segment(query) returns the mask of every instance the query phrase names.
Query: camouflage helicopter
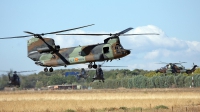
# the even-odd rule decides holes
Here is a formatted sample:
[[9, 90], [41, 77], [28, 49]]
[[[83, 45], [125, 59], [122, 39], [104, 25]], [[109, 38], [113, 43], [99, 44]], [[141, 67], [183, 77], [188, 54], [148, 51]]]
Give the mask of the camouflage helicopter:
[[[174, 74], [179, 73], [185, 73], [190, 74], [195, 71], [196, 67], [199, 67], [193, 63], [193, 68], [191, 69], [185, 69], [185, 67], [181, 65], [183, 64], [181, 63], [186, 63], [186, 62], [172, 63], [168, 63], [162, 62], [158, 64], [168, 64], [166, 66], [161, 68], [157, 70], [156, 69], [156, 73], [160, 72], [161, 73], [176, 73]], [[176, 66], [179, 65], [181, 66]]]
[[[20, 77], [16, 74], [27, 72], [33, 72], [37, 70], [33, 70], [31, 71], [13, 71], [15, 72], [9, 71], [0, 71], [1, 72], [7, 72], [8, 74], [9, 81], [8, 84], [9, 87], [13, 86], [20, 87]], [[11, 74], [13, 73], [13, 74], [11, 77], [10, 74]]]
[[[141, 35], [159, 35], [154, 33], [134, 34], [124, 34], [127, 32], [133, 29], [134, 28], [128, 28], [118, 33], [114, 34], [57, 34], [59, 33], [73, 30], [90, 26], [95, 25], [93, 24], [90, 25], [84, 26], [70, 29], [52, 32], [46, 33], [37, 34], [27, 31], [23, 31], [31, 35], [0, 38], [0, 39], [4, 39], [19, 38], [29, 37], [33, 36], [33, 38], [29, 39], [27, 44], [28, 50], [28, 57], [35, 62], [36, 65], [45, 66], [44, 71], [46, 72], [48, 71], [53, 72], [53, 68], [51, 67], [63, 66], [73, 65], [74, 64], [89, 63], [88, 68], [97, 68], [97, 66], [94, 62], [107, 61], [111, 61], [115, 59], [119, 59], [128, 55], [132, 52], [126, 48], [125, 50], [120, 42], [119, 36]], [[104, 43], [94, 44], [93, 45], [81, 46], [67, 48], [63, 48], [61, 49], [59, 45], [55, 45], [54, 39], [50, 38], [44, 38], [43, 36], [48, 34], [67, 35], [88, 35], [99, 36], [106, 35], [111, 36], [104, 40]], [[50, 67], [49, 71], [47, 67]]]

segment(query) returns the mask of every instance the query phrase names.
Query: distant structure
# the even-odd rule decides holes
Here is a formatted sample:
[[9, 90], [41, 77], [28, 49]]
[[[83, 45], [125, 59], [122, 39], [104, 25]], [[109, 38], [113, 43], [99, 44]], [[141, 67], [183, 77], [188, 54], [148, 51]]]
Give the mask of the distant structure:
[[67, 72], [64, 74], [66, 78], [68, 76], [73, 76], [78, 77], [76, 76], [80, 73], [78, 72]]
[[79, 85], [73, 85], [69, 84], [71, 85], [54, 85], [48, 86], [48, 89], [53, 90], [69, 90], [76, 89], [74, 90], [78, 89], [81, 89], [81, 86]]

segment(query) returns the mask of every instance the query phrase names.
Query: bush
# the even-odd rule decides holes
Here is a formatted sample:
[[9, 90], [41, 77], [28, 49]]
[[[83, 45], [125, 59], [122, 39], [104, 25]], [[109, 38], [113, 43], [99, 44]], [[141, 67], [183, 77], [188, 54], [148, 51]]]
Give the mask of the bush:
[[94, 108], [90, 108], [90, 112], [96, 112], [96, 109]]
[[69, 109], [64, 112], [75, 112], [75, 110]]
[[125, 111], [129, 108], [125, 107], [121, 107], [118, 109], [121, 109]]
[[170, 109], [166, 106], [163, 105], [159, 105], [154, 108], [156, 109]]

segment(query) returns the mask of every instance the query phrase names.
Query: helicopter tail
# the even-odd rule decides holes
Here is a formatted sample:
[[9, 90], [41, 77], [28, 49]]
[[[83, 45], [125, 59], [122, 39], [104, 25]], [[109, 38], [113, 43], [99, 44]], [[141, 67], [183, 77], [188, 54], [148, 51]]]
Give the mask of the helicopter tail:
[[11, 80], [10, 73], [8, 73], [9, 82]]

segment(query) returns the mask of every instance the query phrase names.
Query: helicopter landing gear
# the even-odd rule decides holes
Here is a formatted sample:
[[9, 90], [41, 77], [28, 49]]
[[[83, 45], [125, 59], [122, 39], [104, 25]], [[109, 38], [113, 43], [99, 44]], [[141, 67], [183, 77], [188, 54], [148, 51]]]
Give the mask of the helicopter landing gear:
[[50, 70], [48, 71], [53, 72], [53, 68], [52, 67], [48, 69]]
[[89, 70], [90, 69], [94, 66], [92, 66], [92, 62], [90, 62], [88, 66]]
[[[46, 68], [48, 67], [44, 68], [44, 72], [48, 72], [48, 68]], [[53, 67], [49, 68], [49, 72], [53, 72], [53, 68], [51, 68]]]
[[48, 67], [44, 68], [44, 72], [48, 72], [48, 68], [46, 68]]
[[95, 70], [97, 67], [97, 66], [94, 62], [94, 65], [92, 66]]
[[93, 66], [91, 61], [88, 66], [89, 69], [93, 68], [96, 69], [97, 68], [97, 64], [96, 66], [95, 61]]

